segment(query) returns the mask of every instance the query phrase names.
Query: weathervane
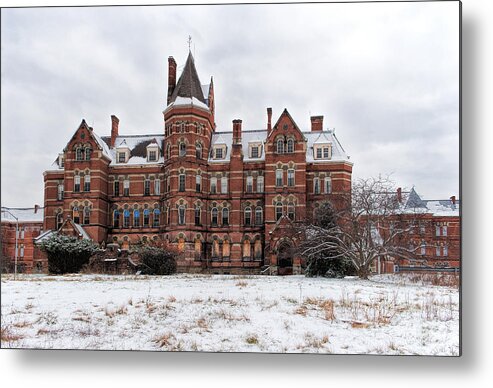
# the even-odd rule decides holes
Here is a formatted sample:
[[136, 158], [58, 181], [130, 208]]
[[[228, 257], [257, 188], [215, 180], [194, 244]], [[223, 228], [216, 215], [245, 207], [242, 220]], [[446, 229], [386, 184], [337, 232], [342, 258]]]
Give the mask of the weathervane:
[[191, 51], [191, 44], [192, 38], [189, 34], [188, 41], [189, 51]]

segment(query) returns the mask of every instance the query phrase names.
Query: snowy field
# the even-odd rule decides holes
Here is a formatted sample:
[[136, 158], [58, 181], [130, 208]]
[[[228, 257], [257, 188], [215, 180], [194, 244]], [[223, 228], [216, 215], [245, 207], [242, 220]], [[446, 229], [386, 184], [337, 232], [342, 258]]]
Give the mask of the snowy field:
[[1, 294], [1, 346], [15, 348], [96, 349], [178, 351], [312, 353], [360, 354], [459, 355], [459, 292], [457, 287], [422, 285], [402, 281], [393, 276], [374, 277], [370, 280], [306, 278], [302, 276], [273, 277], [265, 276], [180, 275], [166, 277], [85, 275], [55, 276], [22, 276], [16, 281], [2, 275]]

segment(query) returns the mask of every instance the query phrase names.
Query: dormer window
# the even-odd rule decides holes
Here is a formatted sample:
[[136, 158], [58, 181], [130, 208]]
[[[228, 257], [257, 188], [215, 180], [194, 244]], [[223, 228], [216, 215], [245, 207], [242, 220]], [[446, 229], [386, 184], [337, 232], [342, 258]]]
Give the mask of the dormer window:
[[331, 148], [330, 144], [325, 144], [323, 145], [318, 145], [314, 147], [314, 152], [316, 160], [317, 159], [324, 159], [328, 160], [331, 159]]
[[261, 154], [261, 150], [262, 145], [259, 143], [250, 143], [249, 146], [249, 152], [250, 158], [260, 158]]
[[221, 148], [216, 148], [215, 151], [215, 159], [223, 159], [223, 149]]
[[126, 161], [126, 153], [124, 152], [118, 152], [118, 163], [125, 163]]
[[147, 151], [147, 161], [150, 162], [155, 162], [158, 160], [158, 156], [159, 150], [157, 143], [153, 141], [152, 143], [151, 143], [146, 147]]

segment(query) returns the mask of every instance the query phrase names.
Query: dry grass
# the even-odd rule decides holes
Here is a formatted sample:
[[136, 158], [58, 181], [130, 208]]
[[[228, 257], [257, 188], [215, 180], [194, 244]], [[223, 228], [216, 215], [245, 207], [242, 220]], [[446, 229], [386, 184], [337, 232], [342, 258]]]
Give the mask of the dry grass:
[[24, 338], [24, 336], [20, 334], [16, 333], [12, 330], [12, 326], [8, 325], [4, 325], [2, 324], [0, 328], [0, 339], [2, 343], [6, 343], [10, 345], [14, 342], [18, 341]]
[[243, 288], [247, 286], [249, 284], [246, 281], [242, 280], [238, 281], [235, 285], [238, 287]]
[[305, 305], [301, 305], [295, 309], [294, 313], [299, 315], [306, 316], [307, 314], [308, 309], [307, 308]]
[[254, 334], [249, 336], [245, 339], [246, 343], [250, 344], [251, 345], [258, 345], [259, 341], [257, 335]]
[[175, 337], [172, 333], [168, 332], [166, 333], [161, 335], [155, 338], [154, 341], [158, 346], [162, 348], [164, 347], [168, 347], [175, 341]]
[[351, 323], [351, 327], [354, 328], [358, 328], [356, 329], [363, 328], [367, 328], [371, 325], [369, 323], [353, 321]]

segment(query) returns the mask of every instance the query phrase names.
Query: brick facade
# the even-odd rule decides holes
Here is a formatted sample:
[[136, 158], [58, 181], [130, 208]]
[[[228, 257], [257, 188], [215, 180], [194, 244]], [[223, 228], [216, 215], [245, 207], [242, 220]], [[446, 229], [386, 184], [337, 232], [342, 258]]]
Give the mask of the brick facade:
[[53, 165], [44, 173], [45, 195], [44, 229], [56, 229], [66, 218], [73, 218], [98, 243], [117, 243], [125, 250], [135, 243], [153, 240], [170, 242], [184, 253], [178, 263], [179, 271], [225, 273], [259, 273], [263, 268], [270, 273], [300, 273], [302, 261], [292, 253], [297, 241], [289, 232], [293, 223], [301, 222], [313, 214], [318, 200], [330, 199], [337, 203], [337, 197], [350, 191], [352, 164], [333, 132], [323, 128], [323, 116], [312, 116], [312, 128], [301, 130], [286, 109], [282, 112], [276, 123], [272, 124], [272, 109], [267, 109], [266, 128], [245, 131], [239, 119], [233, 120], [231, 131], [216, 128], [213, 78], [207, 86], [200, 83], [191, 53], [177, 82], [176, 61], [170, 56], [168, 63], [167, 105], [164, 111], [164, 132], [159, 134], [124, 136], [119, 134], [119, 119], [112, 115], [110, 136], [100, 138], [84, 119]]

